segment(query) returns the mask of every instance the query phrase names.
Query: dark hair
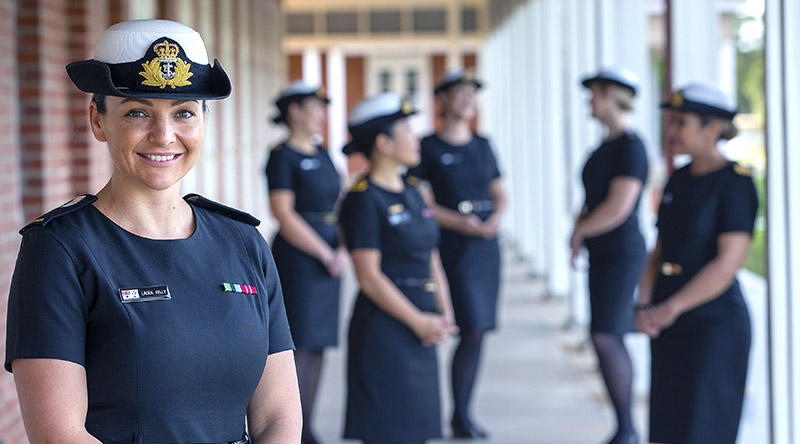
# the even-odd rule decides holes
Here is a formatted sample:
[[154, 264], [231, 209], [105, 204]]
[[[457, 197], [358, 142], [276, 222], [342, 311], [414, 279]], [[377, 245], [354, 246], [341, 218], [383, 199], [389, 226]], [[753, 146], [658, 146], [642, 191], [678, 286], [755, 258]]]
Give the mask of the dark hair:
[[738, 134], [738, 130], [732, 121], [719, 118], [714, 116], [706, 115], [700, 115], [700, 125], [704, 127], [714, 120], [720, 121], [722, 125], [722, 130], [717, 140], [731, 140]]
[[[103, 115], [107, 112], [106, 95], [102, 94], [96, 94], [96, 93], [92, 95], [91, 101], [95, 103], [99, 114]], [[207, 113], [208, 111], [207, 100], [202, 100], [201, 104], [203, 113]]]

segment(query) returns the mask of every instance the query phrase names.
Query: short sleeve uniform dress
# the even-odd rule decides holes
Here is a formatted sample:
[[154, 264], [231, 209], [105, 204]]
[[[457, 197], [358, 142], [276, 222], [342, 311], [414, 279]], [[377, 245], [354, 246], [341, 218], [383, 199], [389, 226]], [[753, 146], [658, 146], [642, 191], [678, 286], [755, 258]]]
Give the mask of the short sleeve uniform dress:
[[9, 301], [5, 366], [10, 372], [14, 358], [50, 358], [74, 362], [86, 368], [89, 409], [85, 425], [89, 433], [106, 443], [215, 443], [241, 440], [245, 432], [245, 415], [248, 402], [261, 378], [267, 355], [292, 348], [278, 277], [267, 244], [253, 225], [233, 219], [231, 215], [256, 224], [256, 219], [193, 195], [187, 196], [195, 216], [196, 230], [188, 239], [156, 240], [140, 237], [122, 229], [90, 204], [97, 198], [87, 194], [42, 217], [23, 230], [23, 239], [12, 281]]
[[[357, 297], [350, 323], [347, 368], [347, 397], [345, 438], [374, 442], [415, 442], [441, 437], [439, 387], [436, 348], [423, 346], [419, 338], [405, 325], [376, 306], [364, 293], [360, 292]], [[415, 187], [409, 186], [402, 192], [397, 193], [380, 188], [365, 178], [356, 184], [343, 201], [340, 220], [347, 246], [350, 250], [365, 249], [379, 249], [381, 254], [381, 270], [419, 310], [435, 312], [434, 294], [430, 278], [430, 256], [438, 241], [438, 230], [432, 212], [425, 204]]]
[[[591, 314], [591, 332], [621, 334], [633, 331], [635, 326], [633, 315], [634, 293], [646, 259], [646, 246], [639, 228], [638, 211], [641, 192], [635, 206], [623, 223], [611, 231], [586, 240], [586, 246], [590, 256], [589, 279]], [[588, 214], [607, 198], [612, 180], [618, 177], [633, 177], [646, 184], [648, 172], [648, 161], [644, 144], [634, 132], [627, 131], [618, 137], [604, 142], [588, 159], [583, 170], [582, 177], [585, 190], [585, 207]]]
[[[338, 342], [338, 330], [340, 278], [331, 276], [320, 261], [297, 249], [284, 239], [279, 232], [272, 243], [272, 251], [281, 281], [288, 319], [295, 345], [300, 349], [319, 349], [329, 346], [335, 346]], [[325, 148], [319, 147], [314, 155], [302, 154], [284, 143], [271, 151], [266, 169], [269, 191], [286, 190], [294, 192], [295, 199], [294, 208], [300, 215], [331, 248], [337, 248], [339, 244], [337, 233], [337, 216], [334, 210], [340, 191], [340, 178]]]
[[[489, 193], [490, 183], [501, 175], [496, 160], [488, 139], [475, 135], [467, 144], [460, 146], [449, 145], [435, 134], [423, 139], [421, 143], [421, 163], [408, 171], [408, 176], [429, 181], [437, 204], [463, 214], [473, 214], [485, 221], [493, 212], [493, 204]], [[500, 261], [498, 238], [487, 239], [468, 236], [452, 230], [442, 228], [439, 248], [442, 262], [448, 281], [457, 325], [463, 330], [490, 330], [495, 328], [499, 283]]]
[[[676, 322], [651, 342], [652, 372], [650, 403], [650, 438], [653, 442], [676, 443], [735, 443], [742, 407], [751, 337], [750, 317], [737, 280], [718, 297], [680, 316]], [[758, 202], [755, 186], [746, 171], [734, 162], [721, 169], [701, 176], [693, 176], [688, 166], [675, 172], [665, 188], [658, 219], [662, 264], [654, 286], [653, 303], [662, 302], [686, 285], [705, 265], [716, 257], [718, 236], [731, 232], [752, 233]]]

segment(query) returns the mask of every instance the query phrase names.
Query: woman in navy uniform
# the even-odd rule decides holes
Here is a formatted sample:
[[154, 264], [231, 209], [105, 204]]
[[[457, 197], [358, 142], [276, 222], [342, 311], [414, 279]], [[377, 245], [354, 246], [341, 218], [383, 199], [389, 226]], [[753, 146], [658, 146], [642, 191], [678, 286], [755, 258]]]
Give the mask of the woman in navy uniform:
[[340, 275], [347, 256], [346, 250], [339, 246], [334, 208], [340, 195], [340, 177], [326, 149], [316, 144], [314, 138], [320, 134], [325, 115], [325, 106], [329, 101], [322, 88], [297, 81], [289, 85], [275, 102], [279, 112], [273, 121], [286, 124], [289, 130], [288, 139], [271, 151], [266, 169], [271, 211], [281, 226], [272, 244], [272, 251], [281, 281], [288, 320], [296, 348], [295, 356], [303, 413], [303, 444], [314, 444], [318, 442], [312, 431], [311, 418], [323, 361], [323, 349], [338, 344]]
[[658, 216], [658, 241], [642, 275], [637, 316], [638, 328], [652, 337], [651, 350], [650, 440], [654, 442], [691, 444], [706, 443], [735, 444], [743, 401], [751, 339], [750, 317], [735, 274], [744, 264], [749, 249], [758, 203], [755, 186], [747, 170], [726, 158], [717, 148], [718, 139], [730, 140], [737, 133], [732, 121], [736, 111], [723, 92], [713, 85], [690, 84], [674, 93], [670, 102], [661, 105], [672, 113], [667, 133], [677, 152], [691, 156], [691, 163], [675, 172], [666, 185]]
[[118, 23], [101, 34], [93, 59], [68, 64], [67, 73], [78, 88], [94, 95], [89, 106], [89, 121], [95, 138], [107, 144], [114, 167], [110, 181], [95, 195], [83, 195], [26, 225], [9, 296], [5, 368], [13, 373], [30, 442], [119, 443], [248, 443], [247, 428], [253, 443], [298, 443], [301, 431], [301, 414], [290, 335], [277, 274], [268, 246], [256, 228], [257, 218], [194, 195], [179, 196], [181, 181], [195, 163], [201, 149], [206, 122], [204, 100], [227, 98], [232, 86], [219, 64], [209, 65], [201, 35], [183, 24], [162, 20], [143, 20]]
[[420, 164], [408, 172], [408, 176], [428, 181], [434, 198], [428, 199], [441, 229], [440, 251], [445, 272], [449, 283], [455, 315], [461, 338], [452, 358], [452, 388], [454, 407], [451, 423], [454, 435], [459, 438], [485, 438], [488, 434], [472, 420], [470, 413], [470, 401], [478, 371], [485, 332], [495, 328], [499, 285], [500, 256], [497, 235], [506, 203], [502, 180], [493, 151], [487, 139], [473, 133], [469, 126], [476, 113], [476, 91], [483, 85], [470, 71], [456, 70], [445, 74], [435, 90], [444, 124], [440, 131], [423, 139]]
[[575, 224], [570, 242], [573, 261], [585, 245], [589, 252], [589, 286], [591, 313], [591, 336], [605, 385], [616, 414], [617, 429], [608, 444], [629, 444], [638, 442], [631, 415], [632, 391], [632, 364], [623, 339], [624, 334], [635, 330], [633, 314], [634, 294], [646, 257], [646, 246], [639, 228], [637, 211], [648, 172], [647, 155], [642, 141], [628, 125], [627, 114], [632, 110], [638, 82], [636, 74], [624, 68], [608, 67], [583, 80], [583, 85], [591, 91], [591, 115], [602, 124], [605, 130], [604, 142], [591, 154], [584, 167], [582, 177], [585, 190], [585, 204]]
[[452, 319], [452, 310], [437, 249], [438, 230], [432, 213], [416, 189], [403, 180], [400, 169], [419, 163], [419, 143], [407, 119], [413, 112], [411, 105], [390, 92], [364, 99], [350, 112], [349, 127], [353, 141], [344, 148], [346, 154], [363, 153], [371, 162], [369, 174], [357, 183], [343, 200], [340, 222], [353, 262], [360, 289], [350, 322], [347, 373], [347, 400], [345, 438], [361, 440], [366, 443], [421, 443], [441, 436], [440, 408], [437, 357], [434, 345], [449, 337], [456, 329]]

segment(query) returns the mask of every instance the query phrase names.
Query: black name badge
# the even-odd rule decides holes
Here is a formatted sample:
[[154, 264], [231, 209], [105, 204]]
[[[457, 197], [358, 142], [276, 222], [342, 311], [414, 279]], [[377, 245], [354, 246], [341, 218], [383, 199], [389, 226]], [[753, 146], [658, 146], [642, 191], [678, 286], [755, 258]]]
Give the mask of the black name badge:
[[167, 300], [171, 299], [170, 293], [167, 285], [159, 285], [157, 286], [136, 287], [130, 288], [121, 288], [118, 290], [120, 299], [122, 303], [139, 302], [158, 300]]

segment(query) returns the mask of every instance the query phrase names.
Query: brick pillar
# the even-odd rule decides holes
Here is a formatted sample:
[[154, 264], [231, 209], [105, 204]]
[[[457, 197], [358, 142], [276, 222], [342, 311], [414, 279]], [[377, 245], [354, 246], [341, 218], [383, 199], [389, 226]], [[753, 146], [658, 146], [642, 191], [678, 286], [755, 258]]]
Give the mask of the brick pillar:
[[23, 175], [22, 193], [25, 219], [30, 220], [72, 198], [69, 144], [72, 130], [69, 118], [68, 97], [71, 91], [64, 69], [69, 55], [66, 46], [68, 25], [65, 19], [66, 9], [63, 1], [19, 0], [18, 4], [18, 38], [17, 58], [19, 69], [20, 120]]
[[[20, 182], [21, 178], [20, 166], [18, 97], [16, 43], [16, 34], [17, 30], [16, 15], [17, 2], [13, 0], [0, 0], [0, 60], [4, 61], [0, 66], [0, 215], [0, 294], [0, 355], [5, 356], [5, 340], [7, 301], [10, 283], [20, 239], [18, 231], [23, 220]], [[0, 369], [0, 439], [8, 444], [17, 444], [25, 441], [25, 433], [20, 414], [12, 375]]]
[[[105, 144], [97, 142], [92, 134], [88, 118], [88, 107], [90, 96], [71, 85], [69, 89], [69, 107], [71, 136], [69, 140], [70, 148], [72, 194], [95, 193], [105, 184], [110, 176], [111, 162]], [[108, 9], [104, 0], [74, 0], [68, 2], [67, 17], [69, 24], [68, 52], [70, 61], [82, 60], [92, 58], [97, 40], [109, 21]]]

